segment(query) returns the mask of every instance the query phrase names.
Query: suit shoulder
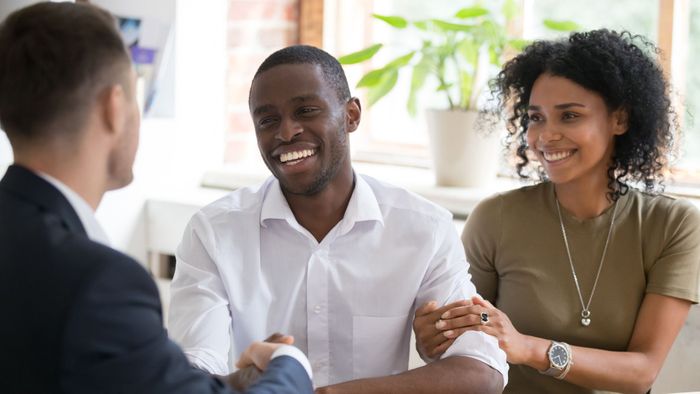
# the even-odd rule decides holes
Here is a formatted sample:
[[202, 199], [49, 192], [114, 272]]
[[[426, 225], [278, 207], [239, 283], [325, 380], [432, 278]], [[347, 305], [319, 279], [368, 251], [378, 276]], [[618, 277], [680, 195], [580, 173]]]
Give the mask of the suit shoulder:
[[146, 270], [141, 264], [132, 258], [116, 250], [86, 238], [77, 236], [68, 238], [63, 242], [53, 248], [53, 260], [77, 271], [82, 270], [85, 276], [83, 280], [85, 287], [95, 283], [97, 278], [105, 278], [99, 283], [114, 283], [116, 291], [125, 291], [124, 287], [131, 289], [138, 288], [144, 288], [148, 291], [156, 290], [155, 284]]

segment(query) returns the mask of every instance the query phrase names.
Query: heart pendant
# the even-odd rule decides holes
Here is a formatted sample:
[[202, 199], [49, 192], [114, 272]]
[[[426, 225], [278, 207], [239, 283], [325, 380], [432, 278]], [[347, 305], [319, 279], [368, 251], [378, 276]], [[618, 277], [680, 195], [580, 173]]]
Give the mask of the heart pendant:
[[585, 327], [589, 326], [591, 322], [590, 318], [582, 318], [581, 320], [581, 324]]

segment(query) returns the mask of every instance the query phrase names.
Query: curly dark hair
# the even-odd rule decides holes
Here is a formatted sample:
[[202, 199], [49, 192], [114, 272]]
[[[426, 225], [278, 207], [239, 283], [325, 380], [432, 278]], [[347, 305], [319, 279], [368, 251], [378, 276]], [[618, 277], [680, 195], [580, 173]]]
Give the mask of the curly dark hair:
[[533, 167], [527, 155], [528, 104], [534, 82], [543, 73], [563, 77], [601, 95], [609, 111], [624, 109], [628, 116], [628, 129], [626, 133], [615, 137], [612, 162], [608, 169], [608, 198], [615, 201], [630, 190], [628, 184], [639, 184], [646, 192], [655, 193], [663, 190], [663, 172], [669, 164], [678, 124], [670, 99], [669, 85], [659, 65], [653, 58], [660, 51], [645, 38], [625, 31], [619, 32], [602, 29], [585, 32], [573, 33], [566, 39], [536, 41], [527, 46], [523, 52], [505, 64], [502, 70], [491, 84], [491, 90], [497, 99], [500, 112], [507, 115], [508, 132], [507, 147], [517, 155], [516, 169], [519, 176], [528, 179], [534, 173], [542, 180], [547, 179], [542, 166]]

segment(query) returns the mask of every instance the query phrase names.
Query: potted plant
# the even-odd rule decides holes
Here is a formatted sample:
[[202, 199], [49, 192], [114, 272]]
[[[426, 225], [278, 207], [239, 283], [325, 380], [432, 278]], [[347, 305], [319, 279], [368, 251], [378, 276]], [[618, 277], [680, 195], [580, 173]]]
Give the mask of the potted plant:
[[[438, 93], [445, 97], [446, 109], [429, 109], [426, 114], [432, 155], [437, 184], [443, 186], [479, 186], [490, 182], [496, 175], [500, 158], [498, 136], [494, 133], [482, 132], [477, 134], [478, 101], [491, 76], [501, 67], [506, 52], [514, 53], [521, 50], [527, 41], [508, 35], [507, 27], [519, 10], [514, 0], [504, 0], [501, 13], [497, 15], [487, 8], [477, 5], [460, 9], [449, 19], [430, 19], [410, 21], [402, 17], [373, 14], [373, 17], [397, 29], [416, 29], [421, 37], [419, 45], [390, 61], [381, 67], [370, 71], [361, 78], [356, 87], [368, 89], [368, 104], [371, 106], [391, 91], [397, 83], [400, 70], [411, 70], [410, 89], [407, 102], [407, 111], [412, 116], [416, 114], [418, 93], [430, 81]], [[346, 65], [360, 63], [372, 59], [384, 45], [379, 43], [339, 58], [340, 63]], [[555, 30], [568, 31], [578, 28], [574, 23], [547, 21], [544, 25]]]

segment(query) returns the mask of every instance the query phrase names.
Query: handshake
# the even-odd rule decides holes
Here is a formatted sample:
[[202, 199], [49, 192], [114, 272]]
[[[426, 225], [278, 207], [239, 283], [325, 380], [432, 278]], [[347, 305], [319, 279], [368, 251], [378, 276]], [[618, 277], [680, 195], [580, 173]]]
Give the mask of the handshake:
[[292, 345], [295, 339], [291, 336], [278, 333], [274, 333], [263, 342], [254, 342], [245, 350], [236, 364], [237, 371], [225, 377], [220, 377], [237, 390], [243, 391], [256, 382], [260, 377], [270, 361], [273, 354], [277, 349], [285, 345]]

